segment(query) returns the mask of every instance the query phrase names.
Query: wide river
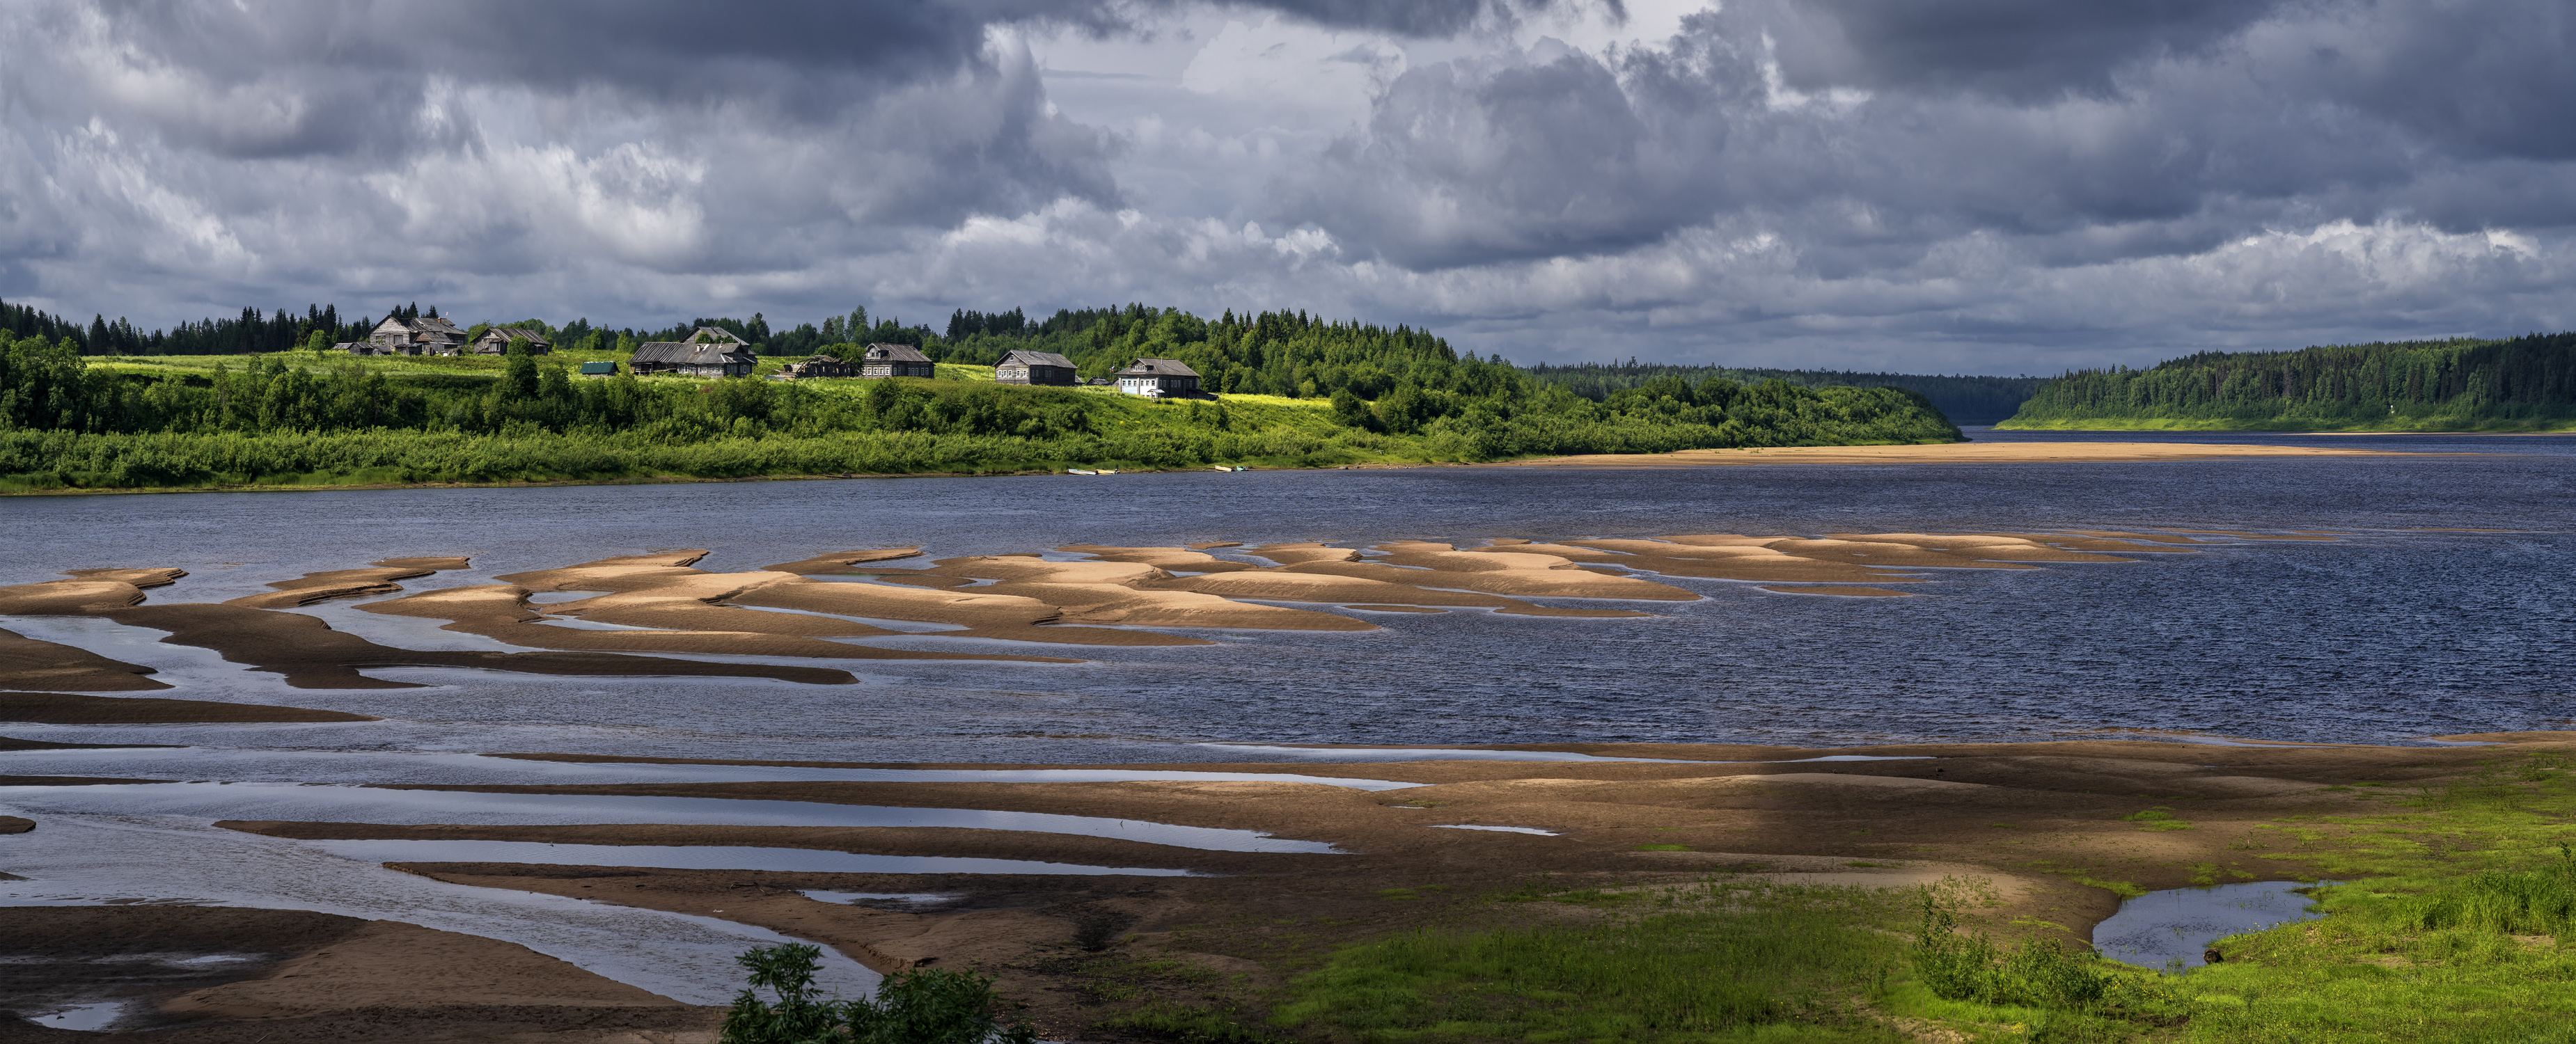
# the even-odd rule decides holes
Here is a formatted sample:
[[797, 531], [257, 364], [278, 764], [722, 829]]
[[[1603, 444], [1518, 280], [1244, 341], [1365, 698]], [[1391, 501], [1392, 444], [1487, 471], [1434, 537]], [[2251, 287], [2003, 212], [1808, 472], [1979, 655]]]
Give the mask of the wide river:
[[[306, 691], [105, 621], [0, 624], [161, 668], [174, 696], [350, 710], [390, 719], [357, 725], [9, 727], [13, 736], [213, 744], [234, 748], [590, 752], [897, 761], [1106, 762], [1278, 759], [1230, 744], [1483, 744], [1579, 741], [1716, 741], [1843, 745], [1919, 740], [2049, 739], [2156, 730], [2308, 741], [2401, 742], [2460, 732], [2566, 727], [2576, 655], [2576, 438], [2490, 436], [2070, 435], [1976, 431], [1978, 439], [2248, 442], [2480, 454], [2410, 458], [2287, 458], [2155, 463], [1722, 467], [1683, 471], [1445, 468], [478, 489], [7, 498], [0, 584], [42, 581], [81, 566], [178, 566], [192, 573], [154, 601], [210, 601], [263, 591], [262, 583], [392, 556], [472, 554], [474, 570], [404, 582], [414, 590], [655, 549], [712, 548], [701, 568], [744, 570], [846, 548], [923, 544], [931, 556], [1045, 551], [1065, 544], [1532, 539], [1690, 534], [2094, 529], [2333, 530], [2342, 540], [2236, 542], [2124, 564], [2052, 564], [2037, 570], [1939, 570], [1917, 599], [1774, 595], [1744, 583], [1670, 578], [1706, 601], [1634, 604], [1657, 615], [1634, 619], [1376, 613], [1373, 633], [1210, 632], [1214, 647], [1108, 648], [985, 643], [983, 649], [1084, 657], [1083, 664], [886, 661], [851, 664], [862, 685], [824, 686], [757, 680], [604, 680], [420, 669], [377, 672], [430, 688]], [[497, 643], [336, 606], [308, 610], [389, 645], [501, 649]]]

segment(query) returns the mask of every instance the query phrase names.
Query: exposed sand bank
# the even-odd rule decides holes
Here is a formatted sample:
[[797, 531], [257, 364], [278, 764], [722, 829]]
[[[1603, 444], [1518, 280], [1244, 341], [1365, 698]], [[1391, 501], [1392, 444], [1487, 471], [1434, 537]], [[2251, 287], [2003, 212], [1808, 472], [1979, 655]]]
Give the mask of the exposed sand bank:
[[[847, 672], [620, 656], [629, 653], [867, 660], [1003, 660], [1073, 662], [1062, 657], [871, 646], [864, 639], [988, 639], [1061, 645], [1188, 646], [1213, 644], [1188, 629], [1364, 632], [1382, 625], [1352, 614], [1261, 603], [1288, 602], [1382, 614], [1470, 609], [1529, 616], [1620, 619], [1652, 615], [1654, 603], [1701, 602], [1705, 595], [1658, 578], [1736, 581], [1768, 594], [1885, 598], [1909, 593], [1892, 586], [1931, 583], [1939, 570], [2134, 565], [2144, 556], [2265, 542], [2340, 540], [2330, 532], [2078, 530], [2061, 533], [1680, 534], [1658, 539], [1496, 539], [1481, 545], [1399, 539], [1363, 548], [1292, 542], [1247, 548], [1224, 540], [1177, 546], [1065, 545], [1080, 560], [1051, 560], [1033, 552], [944, 558], [900, 567], [870, 564], [918, 557], [920, 548], [855, 549], [738, 573], [699, 570], [704, 549], [629, 555], [499, 576], [498, 582], [403, 592], [400, 583], [469, 565], [464, 557], [402, 558], [271, 582], [274, 592], [213, 604], [146, 604], [146, 591], [185, 574], [173, 568], [84, 569], [73, 579], [0, 588], [0, 615], [90, 615], [170, 632], [169, 642], [203, 646], [304, 687], [389, 687], [358, 672], [369, 666], [472, 666], [555, 674], [743, 676], [850, 682]], [[166, 689], [143, 667], [0, 630], [0, 688], [66, 692]], [[390, 596], [358, 606], [367, 612], [444, 621], [442, 628], [548, 652], [516, 654], [409, 651], [379, 645], [286, 610], [330, 598]], [[590, 597], [535, 603], [534, 594], [578, 591]]]
[[[0, 922], [0, 994], [13, 1007], [36, 1008], [66, 1001], [128, 1001], [132, 1029], [152, 1029], [152, 1039], [180, 1044], [238, 1044], [359, 1040], [448, 1041], [631, 1041], [711, 1040], [720, 1012], [673, 1002], [513, 944], [404, 924], [310, 912], [148, 905], [14, 908]], [[97, 1034], [38, 1028], [0, 1014], [0, 1039], [37, 1041], [93, 1039]]]
[[1578, 455], [1470, 465], [1476, 467], [1523, 467], [1652, 468], [1799, 464], [1822, 465], [1958, 463], [2058, 463], [2171, 461], [2279, 457], [2385, 457], [2478, 455], [2474, 454], [2428, 454], [2354, 449], [2242, 444], [2072, 442], [1979, 442], [1915, 445], [1689, 450], [1654, 454]]
[[[2190, 885], [2195, 874], [2277, 879], [2325, 872], [2299, 841], [2272, 826], [2295, 818], [2327, 833], [2343, 829], [2310, 817], [2387, 810], [2361, 782], [2402, 785], [2467, 777], [2505, 751], [2576, 751], [2576, 732], [2478, 736], [2501, 747], [2235, 746], [2118, 740], [1811, 749], [1745, 745], [1572, 744], [1573, 752], [1677, 761], [1295, 763], [1299, 774], [1408, 780], [1425, 785], [1393, 792], [1254, 780], [1087, 783], [804, 782], [436, 788], [574, 794], [644, 794], [1055, 813], [1258, 831], [1339, 845], [1351, 855], [1211, 852], [1104, 837], [975, 829], [653, 825], [511, 826], [240, 822], [226, 826], [280, 837], [474, 839], [562, 843], [787, 847], [893, 855], [944, 855], [1214, 871], [1226, 877], [1066, 877], [1018, 874], [854, 874], [475, 863], [405, 864], [403, 868], [443, 880], [724, 918], [828, 944], [881, 971], [980, 962], [1056, 1036], [1082, 1036], [1081, 984], [1053, 965], [1077, 919], [1115, 916], [1128, 924], [1124, 952], [1137, 960], [1170, 960], [1240, 975], [1255, 989], [1281, 985], [1302, 965], [1285, 955], [1434, 924], [1501, 924], [1548, 916], [1547, 904], [1493, 904], [1483, 897], [1541, 880], [1547, 888], [1652, 888], [1698, 881], [1713, 873], [1793, 883], [1906, 889], [1955, 875], [1986, 879], [1996, 890], [1995, 924], [2026, 917], [2082, 931], [2117, 908], [2117, 896], [2079, 877], [2155, 889]], [[935, 896], [849, 905], [805, 898], [803, 889]], [[1200, 772], [1276, 773], [1279, 763], [1170, 766]], [[633, 762], [885, 766], [881, 764], [636, 758]], [[1558, 836], [1446, 829], [1451, 824], [1555, 830]], [[2178, 817], [2151, 826], [2122, 818], [2161, 805]], [[594, 755], [510, 755], [590, 763], [622, 760]], [[1808, 761], [1854, 753], [1915, 760]], [[919, 768], [1083, 767], [910, 765]]]

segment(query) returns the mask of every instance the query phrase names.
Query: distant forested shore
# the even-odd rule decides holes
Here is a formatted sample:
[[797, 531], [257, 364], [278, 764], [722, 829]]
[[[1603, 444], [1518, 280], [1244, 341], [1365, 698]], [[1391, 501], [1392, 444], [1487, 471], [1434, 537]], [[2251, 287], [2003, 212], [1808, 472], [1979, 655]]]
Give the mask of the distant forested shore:
[[[1062, 313], [1043, 322], [960, 311], [947, 334], [852, 316], [796, 329], [798, 354], [779, 354], [777, 333], [726, 319], [697, 323], [770, 335], [751, 379], [579, 374], [581, 362], [626, 362], [640, 334], [588, 324], [509, 323], [544, 335], [556, 350], [532, 355], [522, 340], [505, 355], [355, 357], [326, 347], [363, 338], [369, 325], [339, 322], [336, 310], [214, 321], [187, 336], [261, 351], [96, 352], [129, 337], [165, 348], [183, 341], [101, 320], [82, 332], [31, 309], [0, 306], [0, 491], [689, 479], [870, 474], [989, 474], [1085, 468], [1312, 467], [1371, 462], [1490, 461], [1532, 456], [1714, 448], [1952, 442], [1962, 435], [1928, 400], [1913, 391], [1660, 376], [1593, 399], [1500, 360], [1458, 352], [1432, 333], [1281, 312], [1207, 318], [1143, 305]], [[1202, 375], [1202, 398], [1148, 399], [1103, 388], [997, 385], [991, 364], [1012, 349], [1063, 353], [1089, 378], [1144, 357], [1178, 359]], [[938, 362], [936, 378], [770, 380], [785, 366], [819, 353], [854, 353], [857, 342], [823, 340], [829, 334], [914, 344]]]
[[1639, 363], [1632, 359], [1627, 363], [1539, 364], [1526, 368], [1533, 378], [1565, 387], [1586, 398], [1601, 401], [1660, 377], [1675, 377], [1696, 383], [1714, 377], [1748, 384], [1776, 380], [1802, 387], [1898, 387], [1922, 394], [1956, 424], [1993, 424], [2009, 417], [2044, 383], [2045, 378], [1781, 369]]
[[2193, 354], [2144, 369], [2080, 370], [2049, 380], [2001, 427], [2010, 429], [2368, 431], [2576, 431], [2576, 332], [2495, 340], [2462, 339], [2321, 346], [2292, 351]]

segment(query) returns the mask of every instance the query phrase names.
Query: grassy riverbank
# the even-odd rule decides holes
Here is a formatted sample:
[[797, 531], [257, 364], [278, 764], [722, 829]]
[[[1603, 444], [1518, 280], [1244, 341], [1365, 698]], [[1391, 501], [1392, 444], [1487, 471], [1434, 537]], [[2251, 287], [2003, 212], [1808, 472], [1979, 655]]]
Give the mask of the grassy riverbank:
[[[1810, 388], [1671, 380], [1598, 403], [1534, 382], [1506, 364], [1434, 357], [1372, 401], [1344, 386], [1329, 396], [1233, 394], [1169, 401], [1122, 395], [1103, 387], [1025, 387], [994, 384], [990, 367], [942, 362], [937, 379], [705, 380], [696, 378], [574, 375], [581, 361], [621, 361], [614, 353], [566, 352], [548, 356], [364, 359], [305, 352], [253, 356], [80, 358], [65, 347], [21, 340], [0, 364], [0, 492], [699, 480], [847, 475], [1020, 473], [1082, 467], [1146, 470], [1230, 464], [1267, 468], [1494, 460], [1573, 453], [1652, 453], [1694, 448], [1958, 442], [1958, 430], [1918, 395], [1897, 389]], [[799, 359], [763, 358], [764, 375]]]

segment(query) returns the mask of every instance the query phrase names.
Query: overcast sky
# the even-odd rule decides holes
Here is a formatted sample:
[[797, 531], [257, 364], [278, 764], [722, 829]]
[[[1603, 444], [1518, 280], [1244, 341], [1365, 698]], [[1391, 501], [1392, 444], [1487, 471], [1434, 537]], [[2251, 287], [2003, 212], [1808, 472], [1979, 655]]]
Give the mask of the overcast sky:
[[606, 0], [10, 0], [0, 18], [0, 298], [80, 317], [125, 315], [144, 325], [322, 301], [368, 315], [413, 300], [464, 320], [536, 317], [636, 325], [762, 311], [775, 327], [865, 308], [939, 326], [952, 308], [1033, 311], [1138, 301], [1199, 311], [1285, 309], [1428, 326], [1460, 348], [1529, 362], [1610, 359], [1949, 372], [2040, 373], [2210, 349], [2576, 328], [2576, 6], [2561, 0], [1726, 0], [1289, 0], [1220, 4], [1143, 0], [882, 0], [719, 4]]

